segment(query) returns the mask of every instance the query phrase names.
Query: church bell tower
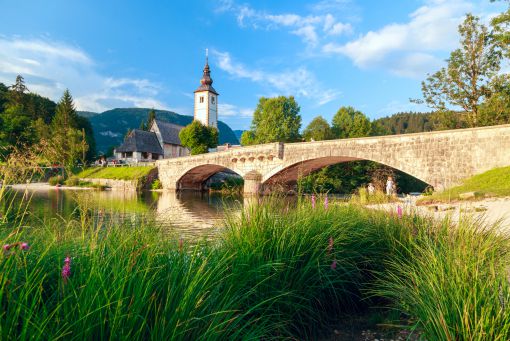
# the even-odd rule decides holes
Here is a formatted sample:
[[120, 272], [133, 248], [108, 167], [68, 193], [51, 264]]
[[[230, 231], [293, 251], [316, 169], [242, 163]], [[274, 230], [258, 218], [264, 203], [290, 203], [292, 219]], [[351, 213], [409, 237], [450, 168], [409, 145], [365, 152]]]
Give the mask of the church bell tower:
[[201, 121], [205, 125], [217, 128], [218, 114], [218, 94], [212, 86], [213, 81], [210, 76], [210, 69], [208, 63], [208, 51], [206, 48], [206, 60], [203, 72], [203, 76], [200, 81], [200, 85], [194, 93], [194, 119]]

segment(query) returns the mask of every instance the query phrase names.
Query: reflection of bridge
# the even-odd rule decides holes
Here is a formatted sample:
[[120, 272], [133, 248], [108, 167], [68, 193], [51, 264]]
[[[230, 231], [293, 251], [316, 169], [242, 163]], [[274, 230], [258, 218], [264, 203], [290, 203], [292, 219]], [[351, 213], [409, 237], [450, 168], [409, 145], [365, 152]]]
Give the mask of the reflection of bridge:
[[212, 175], [222, 170], [229, 169], [241, 175], [245, 180], [244, 193], [257, 193], [261, 185], [289, 184], [294, 183], [301, 176], [328, 165], [355, 160], [371, 160], [405, 172], [431, 185], [440, 190], [458, 183], [462, 179], [493, 168], [510, 165], [510, 125], [410, 134], [298, 143], [274, 143], [231, 149], [226, 151], [158, 161], [159, 176], [165, 189], [191, 189], [200, 190], [207, 179]]

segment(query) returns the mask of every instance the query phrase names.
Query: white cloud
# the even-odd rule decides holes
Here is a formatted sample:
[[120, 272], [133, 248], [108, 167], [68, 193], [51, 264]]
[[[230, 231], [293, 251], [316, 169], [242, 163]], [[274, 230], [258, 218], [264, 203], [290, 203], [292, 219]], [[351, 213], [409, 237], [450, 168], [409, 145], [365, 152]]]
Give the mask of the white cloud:
[[99, 112], [116, 107], [124, 106], [168, 108], [165, 104], [156, 98], [161, 89], [158, 85], [146, 79], [116, 78], [101, 74], [93, 60], [80, 48], [49, 40], [12, 38], [0, 36], [0, 82], [7, 84], [13, 83], [17, 74], [24, 76], [29, 90], [50, 98], [55, 101], [59, 99], [65, 89], [69, 88], [75, 100], [78, 109]]
[[245, 108], [241, 108], [235, 105], [226, 103], [219, 103], [218, 106], [219, 117], [228, 117], [247, 118], [251, 118], [253, 115], [254, 110], [253, 109]]
[[[332, 13], [323, 13], [315, 15], [299, 15], [294, 13], [274, 14], [263, 11], [256, 10], [246, 4], [240, 5], [236, 4], [233, 0], [225, 0], [220, 2], [217, 12], [226, 12], [233, 13], [236, 17], [239, 26], [244, 27], [251, 27], [255, 29], [264, 29], [269, 30], [281, 28], [287, 28], [289, 32], [298, 36], [310, 47], [315, 47], [321, 39], [320, 32], [325, 37], [329, 35], [339, 35], [352, 33], [352, 26], [348, 23], [343, 23], [338, 21]], [[320, 8], [329, 8], [333, 9], [334, 3], [327, 6], [326, 3], [313, 9], [320, 12]]]
[[245, 78], [264, 86], [268, 86], [273, 93], [277, 93], [281, 95], [292, 95], [298, 97], [305, 97], [315, 101], [318, 105], [322, 105], [334, 100], [340, 96], [341, 92], [334, 89], [323, 89], [322, 85], [316, 80], [315, 76], [304, 67], [300, 67], [296, 69], [275, 73], [249, 68], [238, 62], [233, 61], [229, 53], [225, 52], [213, 51], [214, 56], [217, 58], [218, 66], [227, 73], [236, 78]]
[[434, 70], [441, 62], [441, 58], [437, 58], [437, 53], [450, 51], [456, 47], [458, 41], [457, 26], [462, 21], [465, 14], [473, 9], [473, 4], [463, 0], [428, 0], [425, 4], [410, 14], [408, 23], [394, 23], [387, 25], [376, 31], [370, 31], [358, 38], [345, 44], [328, 43], [323, 46], [323, 51], [327, 53], [344, 55], [350, 58], [360, 68], [377, 67], [384, 67], [396, 74], [411, 77], [422, 77], [426, 73]]

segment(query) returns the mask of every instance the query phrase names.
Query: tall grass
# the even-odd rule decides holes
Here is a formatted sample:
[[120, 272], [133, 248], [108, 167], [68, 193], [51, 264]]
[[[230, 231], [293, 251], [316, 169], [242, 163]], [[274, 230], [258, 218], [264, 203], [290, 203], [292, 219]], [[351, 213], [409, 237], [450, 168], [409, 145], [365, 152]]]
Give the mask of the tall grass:
[[[148, 218], [135, 225], [98, 220], [85, 207], [77, 220], [46, 220], [33, 227], [0, 229], [0, 243], [15, 246], [0, 256], [0, 339], [109, 339], [200, 340], [317, 338], [321, 331], [341, 314], [380, 305], [388, 305], [409, 316], [412, 328], [428, 339], [474, 340], [481, 339], [507, 340], [510, 336], [509, 304], [510, 292], [506, 271], [509, 265], [509, 242], [504, 236], [473, 223], [464, 222], [455, 227], [447, 222], [436, 224], [423, 218], [375, 212], [351, 205], [324, 204], [324, 197], [317, 197], [314, 207], [307, 198], [290, 207], [278, 198], [265, 198], [244, 210], [241, 216], [228, 216], [223, 233], [214, 242], [194, 242], [167, 238]], [[61, 274], [65, 257], [71, 257], [71, 275], [67, 278]], [[30, 250], [20, 250], [20, 242], [28, 242]]]

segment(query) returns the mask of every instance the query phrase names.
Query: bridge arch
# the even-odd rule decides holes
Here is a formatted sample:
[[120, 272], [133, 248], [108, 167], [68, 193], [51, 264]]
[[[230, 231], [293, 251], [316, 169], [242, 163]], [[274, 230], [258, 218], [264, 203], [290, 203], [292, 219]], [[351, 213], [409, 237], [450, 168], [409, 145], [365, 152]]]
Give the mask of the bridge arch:
[[430, 184], [422, 174], [413, 174], [413, 171], [390, 164], [376, 160], [361, 157], [341, 156], [326, 156], [297, 161], [293, 163], [283, 164], [269, 172], [262, 178], [262, 185], [270, 185], [290, 183], [295, 183], [299, 178], [310, 174], [325, 167], [341, 163], [356, 161], [371, 161], [382, 165], [387, 166], [410, 175], [426, 183]]
[[205, 165], [196, 166], [184, 171], [180, 178], [177, 181], [176, 188], [184, 190], [204, 190], [204, 185], [208, 179], [219, 172], [223, 172], [235, 174], [243, 176], [236, 171], [223, 165], [215, 164], [203, 164]]

